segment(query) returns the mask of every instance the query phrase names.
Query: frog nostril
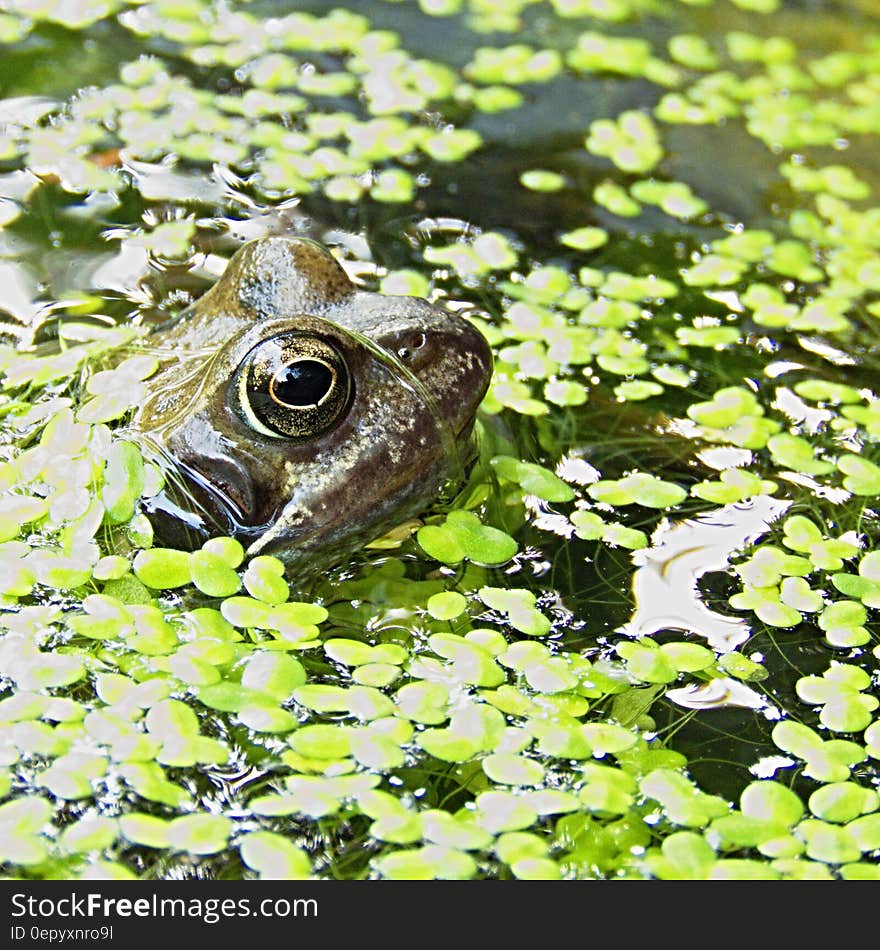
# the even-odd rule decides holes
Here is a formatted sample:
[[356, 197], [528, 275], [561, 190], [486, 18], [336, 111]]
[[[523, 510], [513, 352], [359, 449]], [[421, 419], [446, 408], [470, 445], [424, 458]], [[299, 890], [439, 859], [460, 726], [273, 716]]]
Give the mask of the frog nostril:
[[409, 361], [413, 356], [415, 351], [422, 348], [426, 342], [426, 337], [424, 333], [420, 332], [409, 336], [397, 350], [397, 354], [400, 359], [405, 362]]

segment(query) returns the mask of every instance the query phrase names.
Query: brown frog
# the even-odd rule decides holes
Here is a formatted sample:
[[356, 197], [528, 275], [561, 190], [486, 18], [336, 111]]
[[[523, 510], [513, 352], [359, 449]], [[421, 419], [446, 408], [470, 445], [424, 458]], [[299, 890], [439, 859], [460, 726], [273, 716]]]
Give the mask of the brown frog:
[[477, 408], [486, 392], [491, 372], [491, 352], [482, 334], [462, 317], [418, 298], [389, 296], [358, 290], [332, 255], [321, 245], [303, 238], [276, 236], [253, 240], [237, 250], [220, 280], [170, 327], [152, 337], [162, 364], [132, 425], [145, 448], [164, 462], [168, 487], [152, 503], [151, 516], [164, 542], [190, 546], [214, 535], [230, 535], [242, 541], [249, 555], [274, 554], [289, 564], [323, 564], [427, 508], [450, 480], [459, 477], [472, 455], [469, 438]]

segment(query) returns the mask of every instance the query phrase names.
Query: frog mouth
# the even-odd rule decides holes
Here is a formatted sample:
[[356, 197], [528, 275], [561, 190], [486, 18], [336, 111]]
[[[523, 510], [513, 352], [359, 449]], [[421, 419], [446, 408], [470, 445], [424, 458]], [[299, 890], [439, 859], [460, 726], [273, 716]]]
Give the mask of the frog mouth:
[[[188, 483], [192, 495], [192, 488], [200, 495], [210, 499], [209, 509], [219, 512], [221, 519], [211, 518], [216, 522], [227, 521], [231, 530], [240, 530], [248, 526], [256, 507], [256, 494], [251, 480], [244, 469], [232, 460], [211, 458], [204, 461], [210, 464], [210, 475], [194, 464], [177, 460], [177, 469]], [[226, 528], [222, 523], [218, 523], [217, 528]]]
[[179, 522], [187, 535], [195, 535], [203, 539], [219, 532], [236, 533], [260, 531], [266, 526], [254, 526], [253, 521], [257, 508], [257, 492], [245, 468], [229, 457], [183, 458], [152, 439], [144, 439], [142, 445], [145, 455], [159, 467], [165, 477], [166, 487], [149, 503], [148, 510], [164, 523], [169, 520]]

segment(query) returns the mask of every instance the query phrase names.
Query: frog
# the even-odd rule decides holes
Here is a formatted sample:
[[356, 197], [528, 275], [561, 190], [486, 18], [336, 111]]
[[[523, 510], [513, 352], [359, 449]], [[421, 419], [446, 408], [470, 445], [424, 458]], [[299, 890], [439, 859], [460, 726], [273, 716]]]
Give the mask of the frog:
[[131, 434], [164, 473], [165, 487], [146, 503], [158, 542], [190, 550], [215, 536], [240, 540], [248, 557], [275, 555], [289, 569], [320, 568], [431, 508], [450, 487], [460, 485], [475, 456], [473, 432], [476, 414], [490, 383], [493, 356], [483, 333], [460, 313], [418, 297], [389, 295], [358, 287], [326, 246], [303, 236], [273, 235], [254, 239], [237, 248], [217, 282], [174, 320], [154, 331], [148, 345], [160, 363], [131, 422]]

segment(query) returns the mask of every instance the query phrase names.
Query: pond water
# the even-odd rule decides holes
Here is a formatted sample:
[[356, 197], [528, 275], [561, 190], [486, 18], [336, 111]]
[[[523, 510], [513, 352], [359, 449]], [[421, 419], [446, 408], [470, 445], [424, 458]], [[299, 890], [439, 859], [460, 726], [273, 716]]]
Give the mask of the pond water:
[[[506, 0], [374, 0], [351, 3], [0, 1], [0, 595], [0, 862], [6, 876], [46, 879], [185, 878], [877, 878], [880, 835], [878, 676], [880, 405], [875, 390], [880, 312], [880, 8], [874, 0]], [[474, 427], [478, 461], [434, 506], [319, 573], [246, 554], [235, 540], [216, 537], [194, 552], [156, 538], [148, 514], [164, 480], [128, 425], [158, 367], [150, 333], [204, 294], [242, 241], [279, 232], [321, 240], [365, 289], [426, 297], [459, 311], [483, 331], [495, 354], [494, 376]]]

